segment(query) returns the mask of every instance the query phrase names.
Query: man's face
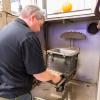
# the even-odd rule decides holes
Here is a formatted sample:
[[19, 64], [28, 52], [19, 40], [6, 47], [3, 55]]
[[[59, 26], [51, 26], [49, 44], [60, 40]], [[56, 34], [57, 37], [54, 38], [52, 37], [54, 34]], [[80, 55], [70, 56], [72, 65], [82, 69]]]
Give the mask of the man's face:
[[39, 32], [44, 23], [44, 19], [37, 19], [35, 16], [32, 20], [31, 28], [33, 31], [34, 32]]

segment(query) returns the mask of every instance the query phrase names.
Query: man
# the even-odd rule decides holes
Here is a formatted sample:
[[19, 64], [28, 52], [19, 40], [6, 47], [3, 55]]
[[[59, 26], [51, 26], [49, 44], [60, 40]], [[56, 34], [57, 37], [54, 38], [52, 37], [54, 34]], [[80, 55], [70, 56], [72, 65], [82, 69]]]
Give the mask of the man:
[[4, 27], [0, 32], [0, 100], [32, 100], [30, 93], [30, 92], [32, 88], [32, 83], [34, 79], [36, 79], [42, 81], [51, 81], [55, 84], [60, 82], [61, 81], [61, 77], [53, 72], [53, 71], [48, 69], [45, 65], [44, 62], [41, 48], [40, 43], [35, 33], [36, 32], [40, 31], [40, 29], [42, 26], [44, 22], [44, 18], [43, 14], [39, 8], [37, 6], [29, 5], [30, 6], [26, 6], [21, 12], [19, 18], [18, 18]]

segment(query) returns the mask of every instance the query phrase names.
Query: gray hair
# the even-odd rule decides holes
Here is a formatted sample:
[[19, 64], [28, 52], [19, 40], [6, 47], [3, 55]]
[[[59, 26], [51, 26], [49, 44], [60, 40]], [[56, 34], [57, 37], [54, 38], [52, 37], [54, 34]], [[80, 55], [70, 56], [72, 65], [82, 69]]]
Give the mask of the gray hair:
[[20, 14], [20, 16], [23, 16], [21, 17], [26, 18], [30, 16], [34, 13], [36, 18], [39, 19], [44, 19], [44, 14], [40, 8], [34, 5], [28, 5], [24, 8], [23, 8]]

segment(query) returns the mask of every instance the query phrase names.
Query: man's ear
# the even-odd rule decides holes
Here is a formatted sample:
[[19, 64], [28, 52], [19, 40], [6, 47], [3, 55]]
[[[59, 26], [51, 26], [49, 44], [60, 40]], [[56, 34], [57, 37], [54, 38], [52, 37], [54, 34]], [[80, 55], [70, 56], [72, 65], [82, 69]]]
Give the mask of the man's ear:
[[35, 14], [32, 14], [31, 16], [31, 20], [32, 22], [35, 21], [36, 17], [35, 19]]

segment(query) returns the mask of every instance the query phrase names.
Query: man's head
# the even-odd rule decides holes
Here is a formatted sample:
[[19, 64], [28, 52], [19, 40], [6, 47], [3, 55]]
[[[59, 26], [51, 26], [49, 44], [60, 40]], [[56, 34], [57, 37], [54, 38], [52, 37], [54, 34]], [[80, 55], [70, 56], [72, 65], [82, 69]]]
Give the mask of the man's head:
[[43, 12], [40, 10], [41, 9], [34, 5], [29, 5], [27, 6], [23, 9], [22, 10], [19, 17], [20, 18], [26, 22], [33, 32], [39, 32], [41, 27], [43, 26], [44, 21], [44, 17]]

